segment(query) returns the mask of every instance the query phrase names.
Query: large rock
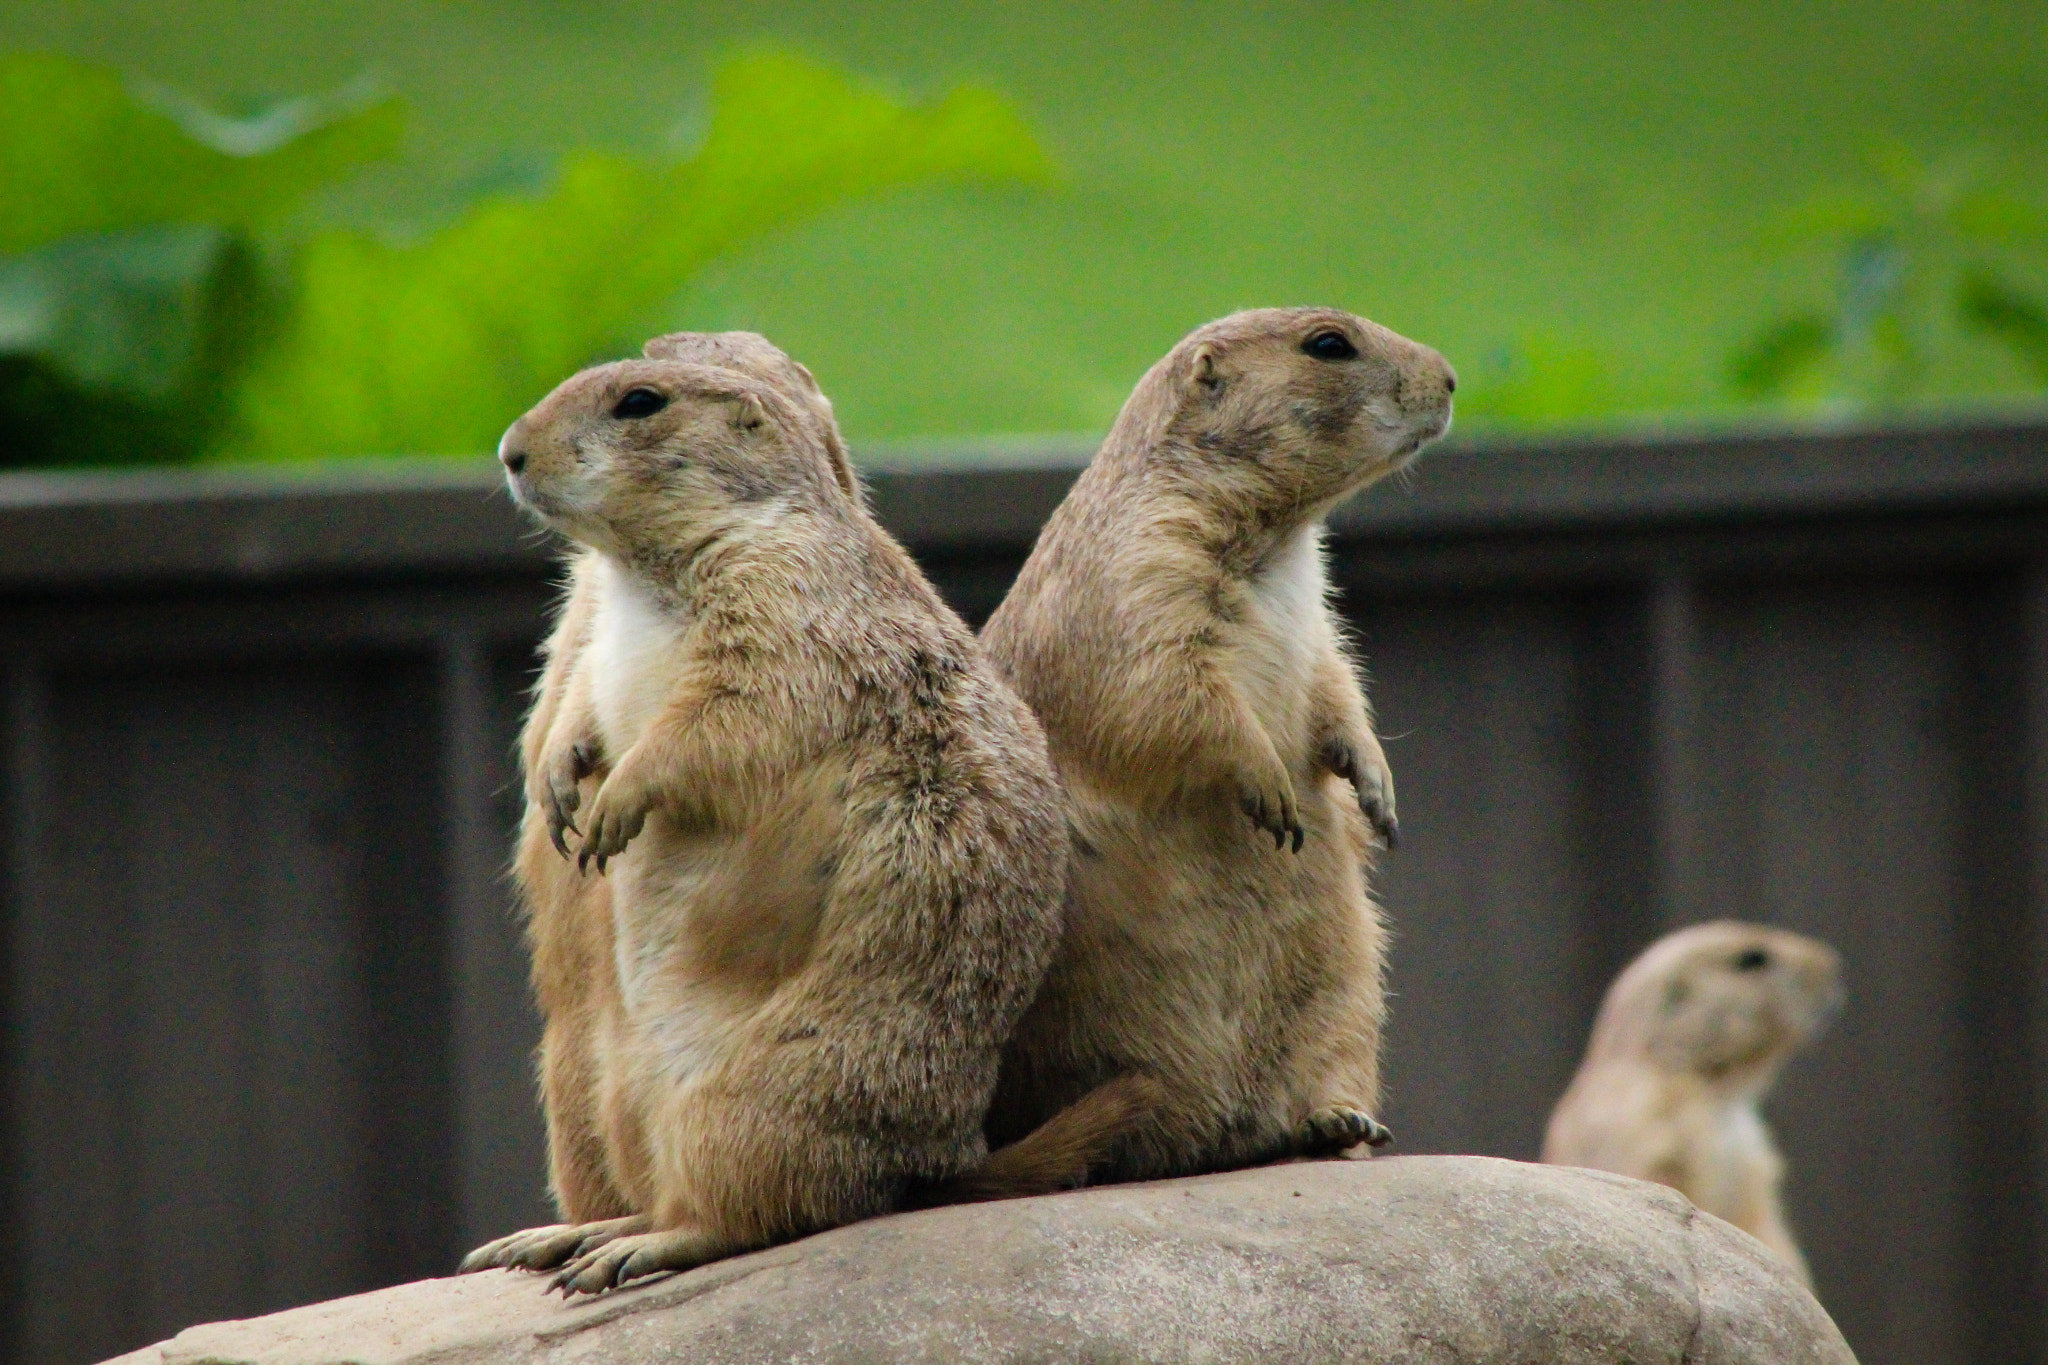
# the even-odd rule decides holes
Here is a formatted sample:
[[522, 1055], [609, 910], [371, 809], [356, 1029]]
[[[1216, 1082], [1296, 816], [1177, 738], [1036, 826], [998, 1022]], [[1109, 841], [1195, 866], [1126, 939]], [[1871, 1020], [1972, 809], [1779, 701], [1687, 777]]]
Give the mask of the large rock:
[[1487, 1363], [1670, 1362], [1674, 1365], [1853, 1365], [1853, 1357], [1824, 1311], [1757, 1242], [1660, 1187], [1602, 1174], [1473, 1157], [1405, 1157], [1305, 1164], [887, 1217], [573, 1305], [544, 1294], [542, 1279], [514, 1271], [421, 1282], [259, 1318], [192, 1328], [170, 1341], [120, 1358], [120, 1365], [597, 1365], [768, 1362], [1068, 1362]]

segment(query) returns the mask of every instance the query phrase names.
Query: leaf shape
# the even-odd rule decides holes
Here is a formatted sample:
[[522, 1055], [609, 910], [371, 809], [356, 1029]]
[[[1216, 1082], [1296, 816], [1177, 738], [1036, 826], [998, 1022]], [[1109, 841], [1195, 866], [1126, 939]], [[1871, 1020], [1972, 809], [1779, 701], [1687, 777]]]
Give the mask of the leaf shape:
[[41, 356], [68, 384], [159, 402], [191, 382], [199, 360], [213, 282], [226, 262], [230, 236], [219, 227], [178, 225], [68, 238], [43, 250], [0, 259], [0, 353]]
[[397, 247], [354, 232], [325, 234], [309, 244], [299, 262], [299, 300], [287, 338], [252, 374], [241, 392], [239, 435], [222, 453], [232, 457], [285, 458], [357, 453], [445, 453], [486, 451], [513, 419], [574, 369], [631, 343], [694, 272], [716, 255], [846, 199], [892, 186], [937, 180], [1043, 179], [1048, 161], [1012, 109], [994, 95], [967, 88], [925, 105], [905, 105], [826, 67], [779, 55], [759, 54], [732, 63], [717, 76], [709, 138], [693, 158], [668, 163], [593, 152], [570, 158], [552, 190], [539, 198], [490, 200], [424, 243]]
[[21, 465], [177, 462], [195, 457], [221, 424], [227, 383], [262, 335], [271, 311], [249, 245], [235, 234], [205, 225], [172, 225], [69, 238], [42, 250], [0, 260], [0, 427], [9, 432], [0, 463]]
[[226, 120], [159, 89], [154, 97], [180, 116], [141, 103], [113, 72], [49, 54], [0, 55], [0, 253], [22, 252], [69, 236], [171, 222], [199, 222], [246, 230], [267, 224], [345, 169], [392, 154], [402, 133], [403, 111], [394, 99], [377, 99], [360, 83], [331, 96], [294, 101], [250, 122]]
[[1959, 319], [1965, 328], [2004, 342], [2035, 370], [2043, 383], [2048, 385], [2048, 304], [1983, 271], [1968, 273], [1958, 288], [1957, 305]]
[[1730, 385], [1739, 393], [1752, 399], [1774, 396], [1785, 391], [1798, 373], [1826, 357], [1834, 343], [1834, 330], [1823, 317], [1809, 314], [1784, 320], [1764, 330], [1730, 362]]

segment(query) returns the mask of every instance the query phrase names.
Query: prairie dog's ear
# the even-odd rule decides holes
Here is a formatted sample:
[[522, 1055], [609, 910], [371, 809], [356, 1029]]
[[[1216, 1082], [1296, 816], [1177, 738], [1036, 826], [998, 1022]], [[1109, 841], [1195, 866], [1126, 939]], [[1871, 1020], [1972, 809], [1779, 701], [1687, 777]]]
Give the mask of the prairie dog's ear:
[[796, 373], [811, 392], [816, 393], [822, 392], [813, 374], [806, 366], [799, 362], [791, 361]]
[[1190, 373], [1193, 384], [1212, 394], [1222, 387], [1223, 380], [1217, 361], [1216, 349], [1211, 343], [1205, 342], [1197, 346], [1190, 359]]
[[763, 426], [767, 419], [766, 411], [758, 396], [751, 393], [742, 393], [738, 398], [734, 421], [736, 427], [743, 431], [753, 431]]
[[837, 481], [856, 506], [865, 507], [864, 495], [851, 463], [849, 451], [835, 425], [828, 422], [825, 428], [824, 439], [827, 455]]
[[655, 337], [647, 341], [643, 347], [643, 357], [651, 359], [678, 359], [684, 356], [685, 339], [695, 335], [690, 333], [674, 333]]

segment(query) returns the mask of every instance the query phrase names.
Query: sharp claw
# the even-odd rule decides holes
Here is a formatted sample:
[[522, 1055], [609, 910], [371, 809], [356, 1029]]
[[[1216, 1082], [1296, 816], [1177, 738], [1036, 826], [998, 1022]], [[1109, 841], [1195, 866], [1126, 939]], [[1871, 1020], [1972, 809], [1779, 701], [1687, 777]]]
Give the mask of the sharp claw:
[[1385, 823], [1382, 833], [1384, 842], [1387, 848], [1391, 850], [1398, 846], [1399, 840], [1399, 828], [1397, 820], [1390, 817]]
[[600, 876], [605, 875], [607, 860], [607, 855], [603, 854], [598, 854], [595, 860], [597, 870]]
[[562, 828], [558, 827], [551, 830], [550, 835], [552, 844], [558, 853], [566, 859], [572, 856], [563, 835]]
[[1293, 844], [1293, 852], [1298, 854], [1302, 849], [1305, 838], [1305, 829], [1297, 824], [1292, 830]]
[[587, 845], [578, 852], [576, 859], [579, 874], [584, 873], [591, 855]]
[[1286, 840], [1286, 832], [1284, 827], [1280, 827], [1273, 831], [1276, 843], [1276, 851], [1284, 848]]

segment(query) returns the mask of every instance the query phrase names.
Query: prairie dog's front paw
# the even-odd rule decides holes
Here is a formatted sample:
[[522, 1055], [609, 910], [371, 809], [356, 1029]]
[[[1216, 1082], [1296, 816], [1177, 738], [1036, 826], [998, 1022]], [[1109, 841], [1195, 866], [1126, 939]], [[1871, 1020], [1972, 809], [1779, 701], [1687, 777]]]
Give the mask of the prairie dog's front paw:
[[552, 844], [565, 859], [571, 855], [563, 831], [581, 834], [572, 817], [581, 803], [580, 782], [596, 769], [595, 757], [590, 746], [582, 743], [560, 745], [546, 755], [529, 784], [529, 798], [544, 814]]
[[604, 873], [608, 859], [621, 853], [641, 831], [655, 803], [654, 791], [623, 766], [611, 772], [597, 792], [586, 818], [587, 831], [577, 858], [579, 871], [594, 859], [599, 874]]
[[1379, 744], [1368, 732], [1362, 741], [1341, 736], [1333, 737], [1324, 744], [1323, 759], [1332, 772], [1353, 784], [1360, 809], [1386, 847], [1393, 848], [1398, 842], [1398, 825], [1393, 777]]
[[1276, 759], [1266, 773], [1240, 772], [1237, 776], [1237, 794], [1240, 807], [1258, 828], [1274, 835], [1276, 850], [1286, 846], [1291, 835], [1294, 852], [1300, 851], [1305, 837], [1292, 780]]

